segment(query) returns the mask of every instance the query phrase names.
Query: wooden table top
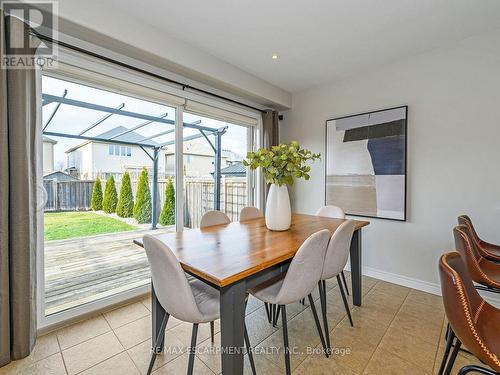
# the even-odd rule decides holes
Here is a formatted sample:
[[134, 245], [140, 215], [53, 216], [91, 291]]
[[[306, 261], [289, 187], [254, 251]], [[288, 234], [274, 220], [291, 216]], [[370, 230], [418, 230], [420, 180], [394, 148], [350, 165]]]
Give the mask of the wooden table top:
[[[264, 218], [250, 220], [242, 223], [238, 222], [208, 227], [201, 229], [191, 229], [178, 233], [169, 233], [156, 236], [172, 250], [179, 260], [183, 269], [221, 287], [226, 286], [293, 257], [300, 246], [311, 234], [323, 229], [327, 229], [333, 233], [345, 220], [300, 214], [292, 214], [292, 223], [289, 230], [280, 232], [268, 230], [265, 224]], [[369, 225], [369, 221], [355, 221], [357, 230]], [[142, 238], [133, 242], [143, 247]]]

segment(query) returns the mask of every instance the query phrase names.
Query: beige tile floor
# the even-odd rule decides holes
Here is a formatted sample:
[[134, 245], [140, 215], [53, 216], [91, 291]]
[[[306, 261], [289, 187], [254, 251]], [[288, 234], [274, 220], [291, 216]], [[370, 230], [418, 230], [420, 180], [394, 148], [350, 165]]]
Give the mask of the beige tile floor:
[[[402, 374], [436, 374], [440, 363], [444, 347], [445, 315], [440, 297], [370, 278], [364, 277], [363, 292], [364, 298], [362, 307], [351, 307], [355, 326], [351, 328], [347, 319], [336, 282], [328, 282], [328, 316], [334, 355], [328, 359], [318, 352], [321, 347], [310, 309], [299, 304], [290, 305], [287, 309], [291, 347], [295, 348], [292, 357], [293, 374], [371, 374], [397, 375]], [[29, 357], [0, 368], [0, 374], [70, 374], [104, 374], [145, 374], [148, 365], [151, 335], [150, 310], [150, 299], [146, 298], [79, 323], [74, 324], [38, 338], [34, 351]], [[267, 321], [263, 304], [254, 299], [250, 299], [246, 319], [251, 342], [255, 349], [256, 368], [259, 374], [271, 375], [284, 373], [284, 357], [276, 351], [282, 346], [282, 332], [280, 326], [273, 328]], [[186, 348], [190, 341], [191, 325], [172, 319], [168, 323], [166, 337], [168, 352], [158, 357], [155, 366], [155, 374], [185, 374], [187, 366]], [[211, 344], [208, 323], [200, 327], [198, 339], [198, 351], [195, 367], [195, 374], [212, 375], [221, 373], [220, 358], [214, 349], [220, 344], [219, 325], [216, 321], [215, 346]], [[479, 361], [461, 352], [457, 360], [456, 368]], [[245, 373], [251, 373], [249, 363], [245, 358]]]

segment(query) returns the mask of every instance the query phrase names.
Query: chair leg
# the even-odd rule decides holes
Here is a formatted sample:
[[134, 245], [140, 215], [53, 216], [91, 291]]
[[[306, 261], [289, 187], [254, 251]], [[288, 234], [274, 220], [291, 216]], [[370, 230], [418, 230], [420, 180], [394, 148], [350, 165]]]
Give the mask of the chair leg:
[[329, 352], [331, 351], [331, 347], [329, 329], [327, 316], [327, 312], [326, 289], [326, 283], [323, 279], [318, 282], [320, 296], [321, 312], [322, 310], [323, 322], [324, 332], [326, 340], [326, 345]]
[[210, 322], [211, 339], [211, 343], [214, 344], [214, 337], [215, 333], [214, 322], [215, 321]]
[[305, 305], [305, 298], [303, 298], [300, 302], [304, 307]]
[[325, 352], [325, 355], [328, 359], [329, 355], [329, 351], [326, 345], [322, 330], [320, 324], [319, 320], [315, 306], [313, 298], [311, 294], [309, 294], [308, 297], [311, 308], [314, 318], [316, 326], [323, 348]]
[[279, 317], [280, 313], [281, 307], [279, 304], [276, 308], [276, 311], [275, 316], [273, 322], [273, 327], [276, 327]]
[[256, 375], [256, 370], [253, 356], [253, 352], [250, 342], [247, 329], [245, 324], [244, 332], [244, 336], [245, 344], [247, 348], [248, 357], [249, 359], [253, 375]]
[[470, 372], [477, 372], [482, 374], [491, 375], [498, 375], [499, 373], [495, 371], [490, 370], [476, 365], [468, 365], [463, 367], [459, 370], [458, 375], [462, 375], [467, 374]]
[[282, 312], [281, 317], [282, 315], [283, 337], [284, 343], [285, 363], [286, 371], [286, 375], [291, 375], [290, 354], [289, 348], [288, 331], [287, 324], [286, 309], [285, 305], [281, 305]]
[[455, 336], [453, 331], [451, 330], [449, 326], [448, 326], [447, 330], [446, 341], [446, 345], [445, 350], [440, 367], [438, 373], [438, 375], [443, 375], [444, 370], [449, 357], [450, 352], [453, 342]]
[[444, 374], [446, 375], [450, 375], [458, 353], [460, 349], [461, 345], [461, 343], [459, 339], [457, 337], [456, 339], [453, 350], [447, 364]]
[[268, 303], [264, 303], [265, 308], [267, 317], [269, 323], [271, 323], [271, 309]]
[[342, 286], [341, 281], [339, 275], [337, 275], [338, 286], [339, 286], [340, 291], [344, 304], [351, 326], [353, 326], [353, 322], [350, 310], [346, 296]]
[[[156, 358], [157, 354], [158, 354], [154, 348], [152, 354], [147, 372], [147, 375], [150, 375], [152, 371]], [[163, 319], [161, 326], [160, 332], [165, 332], [165, 329], [169, 318], [169, 314], [167, 313], [166, 313]], [[154, 347], [155, 348], [157, 348], [163, 344], [164, 336], [160, 336], [162, 337], [157, 337], [156, 340]]]
[[347, 282], [345, 276], [344, 271], [341, 271], [341, 275], [342, 279], [345, 289], [346, 292], [349, 297], [349, 294], [350, 296], [348, 287]]
[[193, 326], [192, 332], [191, 345], [189, 349], [189, 357], [187, 375], [192, 375], [193, 373], [195, 354], [196, 345], [198, 329], [198, 325], [196, 322]]

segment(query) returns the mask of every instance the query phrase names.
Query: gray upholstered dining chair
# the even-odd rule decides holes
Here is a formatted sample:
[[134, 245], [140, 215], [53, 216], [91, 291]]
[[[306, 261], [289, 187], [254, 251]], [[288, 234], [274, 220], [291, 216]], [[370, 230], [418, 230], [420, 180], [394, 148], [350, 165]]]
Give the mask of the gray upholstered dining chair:
[[[319, 216], [332, 218], [345, 219], [345, 214], [344, 210], [340, 207], [332, 205], [322, 206], [316, 213], [316, 216]], [[349, 295], [349, 291], [345, 275], [343, 271], [340, 274], [346, 294]]]
[[223, 212], [213, 210], [215, 211], [209, 211], [204, 214], [200, 222], [200, 228], [203, 228], [216, 225], [227, 224], [231, 222], [231, 221], [227, 215]]
[[[218, 290], [195, 278], [188, 280], [178, 260], [168, 246], [156, 238], [150, 235], [144, 235], [143, 240], [144, 246], [151, 269], [152, 280], [158, 301], [167, 313], [163, 320], [160, 332], [164, 332], [170, 315], [184, 322], [193, 323], [191, 342], [189, 350], [188, 375], [193, 373], [198, 324], [212, 322], [220, 317], [220, 295]], [[255, 375], [255, 368], [247, 331], [245, 326], [244, 336], [253, 373]], [[153, 352], [147, 374], [151, 373], [157, 353]], [[158, 337], [154, 347], [161, 345], [165, 337]]]
[[245, 207], [240, 211], [239, 220], [241, 222], [253, 219], [260, 218], [264, 217], [263, 213], [257, 208], [248, 206], [249, 207]]
[[328, 350], [331, 349], [327, 315], [326, 286], [326, 280], [336, 277], [340, 291], [344, 304], [351, 326], [353, 326], [353, 322], [346, 296], [343, 290], [341, 281], [339, 276], [346, 264], [348, 259], [350, 245], [355, 228], [355, 224], [353, 220], [347, 220], [340, 225], [335, 231], [330, 240], [327, 249], [322, 274], [318, 285], [319, 287], [320, 301], [323, 318], [323, 322]]
[[[223, 212], [213, 210], [215, 211], [209, 211], [204, 214], [200, 222], [200, 228], [204, 228], [217, 225], [226, 224], [230, 223], [231, 221], [227, 215]], [[213, 320], [210, 324], [211, 338], [211, 342], [214, 343], [214, 324]], [[194, 276], [189, 275], [187, 280], [191, 280]]]
[[250, 294], [262, 301], [271, 305], [277, 305], [281, 314], [283, 331], [286, 374], [291, 374], [290, 358], [287, 323], [286, 305], [297, 302], [306, 297], [308, 297], [318, 333], [327, 357], [328, 355], [326, 345], [311, 293], [320, 279], [323, 268], [327, 246], [330, 236], [330, 232], [326, 229], [315, 233], [305, 240], [293, 258], [286, 273], [278, 277], [249, 290]]

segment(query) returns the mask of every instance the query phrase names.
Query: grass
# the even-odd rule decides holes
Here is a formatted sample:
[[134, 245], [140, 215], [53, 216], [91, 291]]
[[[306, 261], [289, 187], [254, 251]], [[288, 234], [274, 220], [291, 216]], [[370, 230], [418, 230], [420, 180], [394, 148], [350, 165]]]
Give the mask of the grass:
[[44, 237], [46, 241], [53, 240], [57, 240], [81, 237], [110, 233], [128, 231], [138, 229], [133, 226], [116, 219], [104, 216], [91, 212], [61, 212], [57, 213], [44, 213]]

